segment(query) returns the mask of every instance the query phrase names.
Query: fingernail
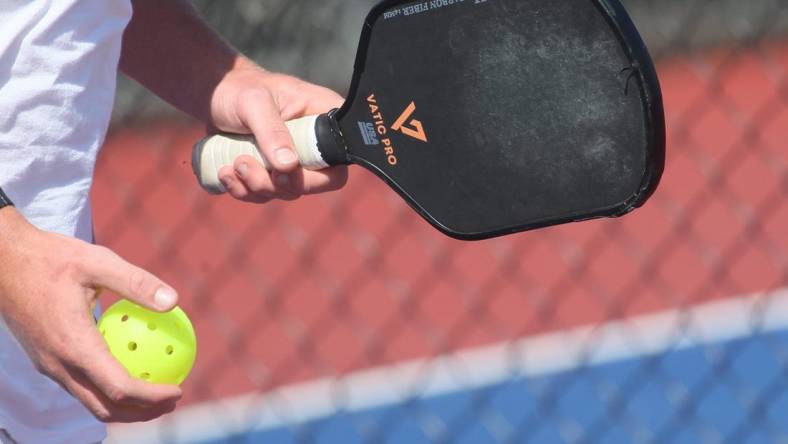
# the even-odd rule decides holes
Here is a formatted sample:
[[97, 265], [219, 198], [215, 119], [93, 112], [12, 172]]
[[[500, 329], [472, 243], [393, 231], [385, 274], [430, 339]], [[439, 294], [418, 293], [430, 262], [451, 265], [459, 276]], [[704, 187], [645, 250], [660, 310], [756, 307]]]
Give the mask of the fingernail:
[[295, 154], [291, 149], [287, 148], [281, 148], [276, 151], [276, 156], [279, 162], [284, 165], [289, 165], [296, 162], [298, 160]]
[[176, 302], [177, 297], [174, 291], [170, 289], [165, 287], [161, 287], [156, 291], [154, 298], [154, 304], [161, 309], [167, 310], [172, 308]]
[[241, 163], [237, 169], [237, 173], [242, 177], [245, 178], [247, 175], [249, 169], [247, 164], [245, 163]]
[[232, 183], [232, 180], [230, 176], [225, 176], [220, 178], [220, 182], [222, 183], [225, 188], [229, 188]]
[[283, 174], [281, 174], [276, 177], [275, 181], [278, 186], [286, 187], [290, 185], [291, 181], [289, 175]]

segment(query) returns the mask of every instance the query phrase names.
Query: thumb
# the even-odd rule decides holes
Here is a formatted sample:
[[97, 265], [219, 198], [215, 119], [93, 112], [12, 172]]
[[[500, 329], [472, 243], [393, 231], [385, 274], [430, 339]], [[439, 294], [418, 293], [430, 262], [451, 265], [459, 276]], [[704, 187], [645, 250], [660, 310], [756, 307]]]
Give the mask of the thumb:
[[177, 292], [154, 275], [125, 261], [121, 257], [107, 249], [97, 248], [99, 257], [91, 262], [91, 275], [93, 283], [98, 287], [107, 289], [137, 304], [156, 311], [164, 312], [172, 310], [177, 304], [178, 300]]
[[279, 108], [268, 90], [253, 90], [244, 95], [239, 105], [239, 109], [242, 119], [253, 133], [258, 144], [261, 154], [276, 172], [289, 173], [295, 170], [299, 164], [299, 160], [295, 151], [291, 135], [280, 113]]
[[318, 115], [343, 106], [345, 99], [341, 96], [332, 90], [321, 86], [313, 85], [308, 92], [309, 99], [304, 110], [304, 115]]

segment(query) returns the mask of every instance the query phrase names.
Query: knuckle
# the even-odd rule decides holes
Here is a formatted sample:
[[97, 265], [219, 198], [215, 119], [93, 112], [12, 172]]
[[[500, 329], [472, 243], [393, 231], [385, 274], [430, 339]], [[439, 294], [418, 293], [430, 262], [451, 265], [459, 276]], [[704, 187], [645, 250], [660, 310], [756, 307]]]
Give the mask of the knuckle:
[[57, 346], [60, 361], [65, 364], [70, 366], [79, 367], [80, 361], [82, 354], [74, 347], [69, 344], [64, 340], [60, 340]]
[[247, 199], [248, 195], [247, 191], [242, 187], [238, 185], [234, 184], [228, 188], [228, 193], [234, 198], [240, 200]]
[[146, 295], [151, 288], [150, 279], [147, 273], [141, 270], [137, 269], [132, 271], [131, 271], [128, 277], [128, 288], [131, 295]]
[[221, 168], [218, 173], [218, 177], [229, 177], [231, 178], [235, 176], [234, 171], [234, 166], [232, 166], [226, 165]]
[[250, 191], [254, 194], [266, 194], [264, 193], [272, 194], [273, 192], [272, 182], [268, 174], [257, 171], [258, 172], [251, 172], [243, 179], [244, 183], [248, 189]]
[[51, 378], [54, 374], [54, 366], [46, 359], [38, 359], [33, 362], [34, 364], [34, 368], [40, 373]]
[[257, 198], [266, 198], [270, 200], [274, 195], [274, 191], [269, 184], [262, 180], [256, 181], [251, 180], [247, 185], [252, 195], [253, 195]]
[[[251, 168], [256, 169], [259, 164], [258, 160], [251, 156], [252, 155], [244, 154], [237, 157], [233, 164], [234, 168], [238, 168], [241, 164], [245, 164]], [[233, 170], [228, 169], [227, 172], [231, 172]]]
[[59, 363], [59, 360], [49, 353], [43, 353], [45, 354], [40, 354], [33, 360], [34, 368], [40, 373], [52, 379], [56, 379], [61, 372], [62, 367]]
[[255, 194], [271, 190], [270, 179], [268, 179], [267, 174], [260, 171], [249, 171], [246, 176], [242, 178], [243, 182], [250, 191]]
[[127, 402], [129, 398], [127, 393], [122, 387], [118, 386], [112, 386], [108, 388], [106, 394], [107, 398], [114, 403], [121, 404]]

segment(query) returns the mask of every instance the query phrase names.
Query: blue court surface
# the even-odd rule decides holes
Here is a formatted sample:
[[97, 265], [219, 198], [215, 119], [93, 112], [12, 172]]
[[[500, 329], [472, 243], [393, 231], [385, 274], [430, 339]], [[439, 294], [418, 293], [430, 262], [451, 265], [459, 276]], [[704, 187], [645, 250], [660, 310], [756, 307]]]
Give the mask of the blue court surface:
[[780, 291], [708, 303], [683, 310], [663, 312], [597, 326], [549, 333], [504, 344], [457, 352], [453, 355], [359, 372], [340, 378], [310, 382], [264, 394], [251, 395], [205, 405], [192, 406], [152, 425], [114, 428], [109, 442], [171, 442], [209, 444], [234, 443], [637, 443], [788, 443], [788, 397], [785, 381], [788, 376], [788, 291]]

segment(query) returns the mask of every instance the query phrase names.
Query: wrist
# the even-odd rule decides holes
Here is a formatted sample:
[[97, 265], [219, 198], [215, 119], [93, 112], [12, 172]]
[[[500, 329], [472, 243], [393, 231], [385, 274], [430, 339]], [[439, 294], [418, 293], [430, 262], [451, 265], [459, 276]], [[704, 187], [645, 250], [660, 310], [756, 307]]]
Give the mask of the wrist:
[[0, 208], [0, 265], [4, 258], [4, 254], [12, 250], [14, 245], [18, 244], [21, 237], [26, 235], [35, 229], [15, 207], [11, 206]]

